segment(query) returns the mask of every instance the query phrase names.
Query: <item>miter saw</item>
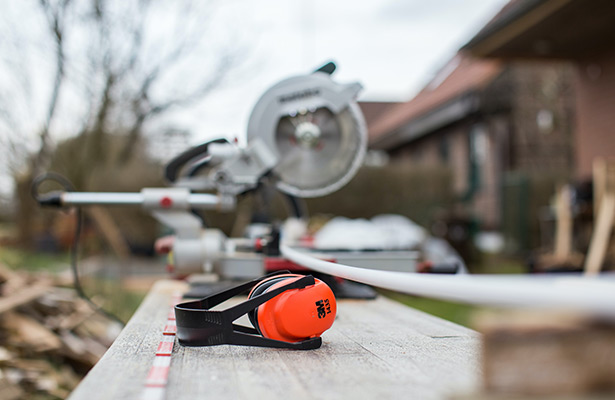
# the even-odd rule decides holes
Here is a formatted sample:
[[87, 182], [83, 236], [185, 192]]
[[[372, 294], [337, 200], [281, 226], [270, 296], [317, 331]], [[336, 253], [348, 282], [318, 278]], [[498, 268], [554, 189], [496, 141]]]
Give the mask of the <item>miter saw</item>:
[[[164, 171], [171, 188], [145, 188], [135, 193], [53, 192], [37, 196], [40, 204], [60, 206], [109, 205], [140, 205], [162, 223], [174, 230], [175, 236], [171, 246], [175, 271], [182, 274], [203, 271], [215, 271], [221, 276], [235, 278], [249, 278], [262, 275], [264, 267], [258, 252], [249, 251], [239, 252], [238, 248], [257, 250], [263, 243], [257, 239], [228, 239], [219, 229], [204, 229], [202, 220], [190, 211], [197, 209], [228, 211], [235, 209], [237, 196], [258, 187], [265, 178], [272, 182], [278, 190], [290, 196], [305, 198], [327, 195], [344, 186], [355, 174], [362, 163], [366, 151], [367, 135], [364, 119], [355, 99], [362, 88], [359, 83], [341, 84], [331, 80], [336, 65], [329, 63], [310, 74], [288, 78], [276, 84], [265, 92], [257, 102], [250, 116], [247, 131], [247, 145], [243, 147], [225, 139], [212, 140], [190, 149], [170, 161]], [[214, 193], [196, 193], [207, 191]]]
[[[362, 87], [359, 83], [340, 84], [331, 79], [336, 65], [329, 63], [309, 74], [288, 78], [268, 89], [257, 102], [249, 118], [246, 147], [225, 139], [215, 139], [189, 149], [169, 162], [164, 171], [171, 188], [145, 188], [136, 193], [53, 192], [35, 196], [42, 205], [63, 206], [107, 205], [139, 205], [175, 232], [165, 246], [170, 253], [173, 271], [179, 275], [204, 273], [224, 279], [251, 279], [276, 270], [301, 270], [302, 266], [294, 265], [278, 255], [279, 232], [270, 225], [259, 233], [244, 238], [228, 238], [217, 228], [204, 228], [203, 220], [193, 211], [200, 210], [231, 211], [235, 209], [237, 196], [262, 186], [265, 180], [291, 199], [325, 196], [341, 188], [356, 174], [364, 159], [367, 143], [366, 125], [355, 99]], [[419, 251], [383, 251], [381, 252], [331, 251], [319, 254], [321, 258], [362, 267], [413, 272], [418, 269]], [[444, 272], [456, 272], [457, 261], [442, 263]], [[284, 233], [287, 244], [292, 236], [287, 228]], [[352, 296], [369, 297], [375, 295], [371, 292]]]

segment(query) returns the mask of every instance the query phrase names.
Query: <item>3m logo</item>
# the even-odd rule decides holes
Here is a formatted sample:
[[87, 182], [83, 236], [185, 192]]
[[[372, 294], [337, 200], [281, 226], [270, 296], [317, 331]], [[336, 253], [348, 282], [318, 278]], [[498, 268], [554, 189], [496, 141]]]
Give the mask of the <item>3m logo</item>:
[[318, 318], [320, 319], [325, 318], [326, 315], [331, 313], [331, 308], [330, 304], [329, 299], [323, 299], [325, 300], [320, 300], [316, 302], [315, 301], [316, 308], [317, 306]]

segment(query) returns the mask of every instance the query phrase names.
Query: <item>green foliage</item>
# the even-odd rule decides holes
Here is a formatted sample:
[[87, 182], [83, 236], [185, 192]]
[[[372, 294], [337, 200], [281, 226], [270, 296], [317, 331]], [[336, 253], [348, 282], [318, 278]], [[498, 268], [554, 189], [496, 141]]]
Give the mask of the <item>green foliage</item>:
[[164, 184], [162, 177], [162, 166], [147, 155], [144, 148], [145, 144], [141, 143], [135, 147], [130, 159], [122, 161], [120, 159], [120, 153], [128, 139], [125, 135], [115, 134], [106, 134], [103, 140], [94, 145], [91, 136], [80, 136], [66, 140], [58, 145], [53, 155], [50, 170], [64, 175], [72, 181], [78, 191], [130, 191], [139, 189], [145, 186], [160, 186]]
[[120, 285], [117, 279], [112, 278], [92, 277], [82, 279], [84, 291], [90, 298], [94, 298], [96, 303], [101, 306], [105, 310], [115, 315], [126, 323], [132, 316], [147, 294], [147, 291], [129, 290]]
[[363, 167], [355, 177], [342, 189], [327, 196], [319, 198], [309, 199], [307, 203], [311, 214], [324, 213], [345, 216], [351, 218], [370, 218], [376, 214], [392, 213], [404, 215], [424, 226], [428, 226], [439, 209], [450, 207], [454, 199], [451, 181], [452, 177], [449, 169], [442, 167], [409, 166], [401, 163], [378, 167]]
[[[67, 177], [78, 191], [129, 192], [139, 191], [144, 187], [153, 187], [164, 186], [162, 175], [162, 166], [147, 155], [143, 144], [137, 145], [131, 158], [120, 163], [119, 154], [127, 139], [124, 135], [105, 135], [105, 140], [93, 147], [89, 136], [78, 136], [59, 143], [53, 154], [49, 171], [57, 172]], [[57, 210], [42, 209], [32, 200], [30, 192], [31, 176], [18, 181], [17, 199], [19, 206], [17, 222], [19, 227], [21, 244], [26, 247], [32, 247], [36, 237], [50, 230], [59, 214]], [[142, 248], [151, 248], [159, 232], [159, 225], [150, 215], [137, 207], [108, 207], [107, 210], [129, 244]], [[45, 183], [40, 188], [41, 192], [60, 189], [57, 184]]]
[[386, 290], [380, 290], [381, 293], [394, 300], [411, 307], [441, 318], [467, 327], [471, 327], [471, 323], [472, 315], [481, 308], [480, 307], [464, 304], [426, 298], [417, 297]]
[[522, 274], [527, 273], [528, 269], [526, 262], [522, 259], [500, 254], [493, 254], [481, 253], [478, 258], [477, 262], [469, 267], [472, 271], [481, 274]]
[[509, 254], [527, 254], [529, 250], [541, 247], [540, 228], [541, 211], [550, 204], [557, 182], [565, 182], [565, 176], [560, 173], [542, 173], [519, 171], [506, 173], [502, 181], [502, 215], [501, 219], [502, 231], [506, 240], [506, 247]]
[[0, 247], [0, 262], [13, 269], [32, 271], [38, 271], [59, 272], [69, 267], [69, 258], [68, 253], [55, 253], [33, 252], [15, 248], [4, 247]]

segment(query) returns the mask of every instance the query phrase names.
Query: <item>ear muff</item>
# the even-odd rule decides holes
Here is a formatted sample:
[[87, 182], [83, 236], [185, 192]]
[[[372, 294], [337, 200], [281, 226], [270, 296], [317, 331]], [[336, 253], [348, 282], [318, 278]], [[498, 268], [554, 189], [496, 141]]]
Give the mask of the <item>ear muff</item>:
[[[248, 295], [248, 299], [251, 299], [263, 293], [274, 284], [278, 282], [283, 281], [290, 277], [295, 277], [300, 276], [297, 274], [285, 274], [283, 275], [275, 276], [264, 280], [258, 284], [252, 289]], [[258, 307], [248, 313], [248, 317], [250, 321], [257, 331], [262, 335], [258, 323]]]
[[[301, 289], [295, 289], [289, 290], [264, 303], [248, 314], [250, 320], [260, 334], [267, 338], [290, 342], [297, 342], [319, 336], [333, 325], [336, 313], [336, 302], [332, 290], [321, 280], [315, 278], [315, 284]], [[249, 299], [293, 282], [303, 277], [303, 275], [293, 274], [285, 274], [272, 277], [261, 282], [253, 288], [249, 295]]]
[[[297, 275], [283, 270], [253, 280], [200, 299], [177, 304], [174, 308], [175, 312], [177, 331], [176, 337], [181, 345], [188, 346], [208, 346], [226, 344], [304, 350], [318, 349], [322, 343], [321, 334], [333, 324], [336, 313], [336, 303], [331, 289], [323, 282], [310, 275]], [[211, 310], [215, 307], [251, 289], [248, 300], [223, 310]], [[234, 323], [240, 316], [248, 314], [255, 328]]]

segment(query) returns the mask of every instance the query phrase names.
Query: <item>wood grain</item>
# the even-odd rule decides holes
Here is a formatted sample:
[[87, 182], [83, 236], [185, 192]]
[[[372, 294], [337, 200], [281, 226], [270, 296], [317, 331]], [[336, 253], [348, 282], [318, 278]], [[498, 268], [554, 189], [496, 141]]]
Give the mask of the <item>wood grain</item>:
[[[473, 391], [478, 387], [480, 375], [479, 354], [479, 336], [476, 332], [381, 297], [374, 301], [344, 300], [338, 302], [338, 316], [332, 328], [323, 335], [323, 347], [312, 351], [299, 351], [233, 346], [194, 347], [186, 348], [175, 343], [172, 359], [167, 394], [167, 399], [225, 398], [346, 399], [403, 398], [432, 399], [445, 398], [449, 395]], [[92, 400], [102, 398], [126, 399], [137, 398], [154, 355], [172, 291], [180, 287], [177, 283], [162, 281], [157, 283], [140, 308], [111, 348], [80, 385], [70, 398]]]

